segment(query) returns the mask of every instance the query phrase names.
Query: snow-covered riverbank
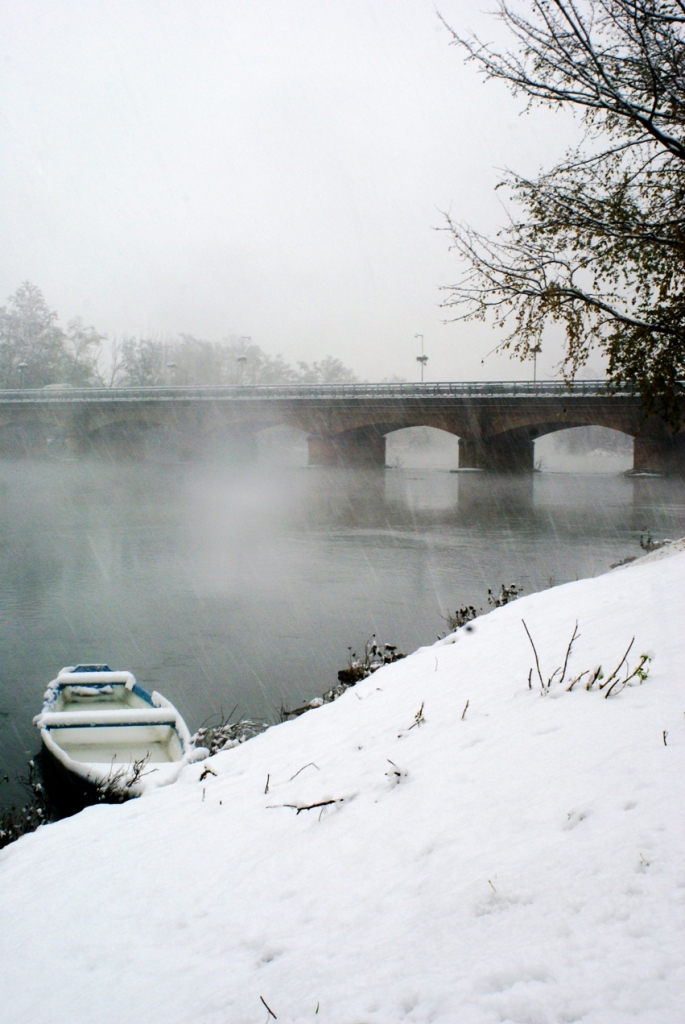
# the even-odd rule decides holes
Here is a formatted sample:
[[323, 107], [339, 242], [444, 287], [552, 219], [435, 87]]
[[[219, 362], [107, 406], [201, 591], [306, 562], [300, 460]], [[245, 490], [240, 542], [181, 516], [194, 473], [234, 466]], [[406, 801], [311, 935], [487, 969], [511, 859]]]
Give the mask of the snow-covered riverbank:
[[[456, 634], [368, 678], [334, 702], [185, 771], [178, 783], [123, 806], [98, 806], [23, 838], [0, 853], [0, 1021], [24, 1024], [263, 1024], [272, 1010], [280, 1023], [389, 1024], [406, 1021], [438, 1024], [681, 1022], [685, 1000], [685, 714], [685, 546], [681, 543], [603, 576], [532, 595], [482, 617]], [[635, 636], [627, 664], [634, 669], [642, 652], [654, 654], [642, 685], [586, 690], [587, 675], [568, 693], [569, 681], [602, 663], [605, 681]], [[561, 687], [556, 677], [543, 697], [523, 619], [534, 639], [544, 683], [562, 663], [577, 619], [579, 631]]]

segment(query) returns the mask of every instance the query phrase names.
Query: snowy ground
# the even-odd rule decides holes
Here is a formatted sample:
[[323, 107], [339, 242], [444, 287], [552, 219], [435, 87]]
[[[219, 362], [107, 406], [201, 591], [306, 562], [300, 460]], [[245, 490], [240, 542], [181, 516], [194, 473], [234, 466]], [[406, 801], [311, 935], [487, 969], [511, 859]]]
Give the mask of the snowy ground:
[[[280, 1022], [367, 1024], [410, 1022], [557, 1024], [561, 1022], [667, 1024], [685, 1021], [685, 679], [685, 545], [680, 544], [610, 573], [523, 598], [363, 682], [339, 700], [185, 771], [178, 783], [123, 806], [98, 806], [29, 835], [0, 854], [0, 1021], [15, 1024], [267, 1024], [266, 1002]], [[643, 651], [655, 654], [646, 682], [610, 695], [580, 683], [567, 693], [570, 678], [601, 663], [607, 678], [634, 635], [630, 669]], [[572, 652], [565, 682], [543, 697], [535, 672], [530, 690], [527, 677], [534, 661], [521, 619], [534, 637], [545, 681], [562, 662], [576, 619], [581, 635]]]

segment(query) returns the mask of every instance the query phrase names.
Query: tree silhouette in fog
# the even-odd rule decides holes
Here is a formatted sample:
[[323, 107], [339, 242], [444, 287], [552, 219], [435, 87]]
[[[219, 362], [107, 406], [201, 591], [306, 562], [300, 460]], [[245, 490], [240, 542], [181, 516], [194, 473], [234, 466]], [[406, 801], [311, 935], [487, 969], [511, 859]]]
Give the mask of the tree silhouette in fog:
[[57, 383], [63, 383], [75, 386], [89, 386], [97, 381], [97, 357], [103, 337], [79, 319], [70, 321], [65, 332], [59, 325], [57, 313], [50, 310], [40, 289], [28, 281], [23, 283], [0, 309], [0, 388], [35, 388]]

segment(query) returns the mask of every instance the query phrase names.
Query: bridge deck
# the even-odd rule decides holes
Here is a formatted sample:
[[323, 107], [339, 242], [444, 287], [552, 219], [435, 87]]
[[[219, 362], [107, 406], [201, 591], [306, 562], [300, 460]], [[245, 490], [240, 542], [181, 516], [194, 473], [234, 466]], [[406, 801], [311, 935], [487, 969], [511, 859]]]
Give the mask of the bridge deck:
[[423, 400], [433, 398], [513, 398], [634, 397], [628, 389], [610, 391], [605, 380], [581, 380], [568, 383], [561, 381], [541, 382], [523, 381], [407, 383], [292, 385], [215, 386], [171, 387], [164, 386], [125, 388], [79, 388], [51, 386], [39, 389], [0, 390], [0, 404], [17, 403], [39, 404], [72, 402], [79, 403], [173, 401], [250, 401], [259, 400], [286, 401], [301, 400], [412, 399]]

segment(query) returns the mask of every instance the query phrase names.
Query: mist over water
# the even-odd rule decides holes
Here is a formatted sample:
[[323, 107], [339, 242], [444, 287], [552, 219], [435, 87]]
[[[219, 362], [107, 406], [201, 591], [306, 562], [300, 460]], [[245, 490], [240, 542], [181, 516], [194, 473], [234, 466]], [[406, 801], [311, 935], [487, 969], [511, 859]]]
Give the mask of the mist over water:
[[[302, 467], [303, 441], [284, 432], [261, 439], [259, 462], [243, 466], [217, 461], [198, 464], [0, 461], [0, 634], [0, 764], [12, 778], [40, 746], [31, 717], [39, 710], [46, 685], [62, 666], [90, 660], [133, 671], [142, 685], [160, 690], [176, 704], [192, 730], [217, 712], [276, 719], [280, 705], [291, 707], [328, 689], [347, 660], [349, 645], [358, 651], [372, 633], [408, 653], [445, 631], [444, 615], [465, 603], [486, 607], [487, 589], [515, 582], [527, 592], [606, 571], [611, 563], [639, 553], [640, 533], [674, 537], [685, 534], [685, 480], [623, 477], [620, 452], [587, 460], [584, 473], [544, 472], [520, 478], [450, 472], [455, 440], [447, 437], [442, 449], [396, 437], [388, 447], [389, 471], [356, 471]], [[614, 473], [598, 475], [596, 462], [617, 459]], [[17, 794], [4, 785], [0, 800]]]

